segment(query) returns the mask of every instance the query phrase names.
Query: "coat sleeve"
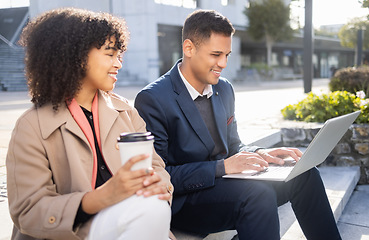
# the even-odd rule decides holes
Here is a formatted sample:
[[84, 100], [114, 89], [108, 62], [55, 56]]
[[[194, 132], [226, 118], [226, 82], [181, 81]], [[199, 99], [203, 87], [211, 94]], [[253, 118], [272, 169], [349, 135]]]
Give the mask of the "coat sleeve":
[[[165, 183], [167, 189], [172, 195], [173, 191], [173, 186], [170, 180], [170, 176], [168, 172], [165, 169], [165, 164], [161, 157], [157, 154], [157, 153], [154, 148], [153, 151], [153, 167], [155, 171], [161, 178]], [[139, 132], [146, 132], [146, 124], [142, 118], [140, 116], [135, 108], [133, 108], [131, 114], [132, 124], [133, 122], [136, 131]], [[170, 203], [171, 205], [172, 200], [171, 198]]]
[[171, 176], [171, 180], [175, 188], [175, 194], [185, 194], [191, 192], [196, 191], [214, 186], [215, 182], [216, 166], [217, 161], [194, 161], [182, 164], [174, 164], [177, 159], [169, 159], [169, 144], [168, 127], [170, 119], [167, 120], [166, 113], [161, 104], [156, 100], [154, 95], [146, 91], [142, 91], [136, 96], [135, 105], [141, 116], [145, 121], [147, 125], [147, 129], [153, 133], [155, 137], [155, 148], [158, 154], [159, 154], [166, 164], [166, 169]]
[[85, 192], [79, 192], [61, 195], [57, 193], [57, 189], [53, 181], [53, 174], [50, 168], [46, 152], [44, 148], [40, 132], [37, 121], [31, 121], [22, 116], [18, 121], [13, 131], [8, 150], [6, 162], [7, 168], [7, 185], [10, 215], [15, 225], [21, 233], [42, 239], [79, 239], [73, 228], [74, 219], [81, 200]]

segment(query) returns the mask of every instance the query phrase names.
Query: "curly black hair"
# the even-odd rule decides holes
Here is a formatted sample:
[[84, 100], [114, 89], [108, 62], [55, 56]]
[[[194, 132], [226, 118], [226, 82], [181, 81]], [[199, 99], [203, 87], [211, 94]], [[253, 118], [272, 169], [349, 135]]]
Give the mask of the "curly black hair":
[[106, 13], [100, 13], [74, 8], [62, 8], [49, 11], [43, 14], [32, 21], [24, 28], [20, 40], [20, 44], [26, 48], [25, 61], [25, 68], [27, 81], [32, 101], [37, 108], [47, 103], [51, 103], [56, 111], [61, 103], [71, 101], [81, 88], [83, 78], [86, 76], [88, 52], [95, 47], [99, 49], [111, 37], [115, 38], [115, 47], [124, 53], [129, 37], [128, 29], [124, 20]]

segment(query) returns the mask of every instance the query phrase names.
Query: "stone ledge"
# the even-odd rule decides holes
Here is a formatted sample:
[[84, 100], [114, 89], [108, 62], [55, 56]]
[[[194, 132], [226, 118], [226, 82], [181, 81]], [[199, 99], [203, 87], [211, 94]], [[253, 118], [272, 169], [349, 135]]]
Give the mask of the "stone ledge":
[[254, 146], [258, 146], [266, 148], [272, 147], [280, 143], [282, 139], [281, 138], [281, 132], [280, 130], [276, 130], [272, 131], [271, 129], [271, 133], [268, 135], [264, 136], [257, 140], [252, 142], [249, 144], [248, 145]]

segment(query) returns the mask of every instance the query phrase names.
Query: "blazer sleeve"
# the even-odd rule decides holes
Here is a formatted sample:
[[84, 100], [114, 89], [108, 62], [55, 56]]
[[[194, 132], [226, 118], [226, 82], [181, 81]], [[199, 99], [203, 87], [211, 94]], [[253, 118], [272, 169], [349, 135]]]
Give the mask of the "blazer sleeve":
[[184, 164], [175, 164], [177, 159], [170, 159], [169, 150], [168, 121], [171, 121], [166, 117], [166, 113], [162, 106], [152, 93], [144, 90], [138, 94], [135, 100], [135, 106], [139, 112], [140, 116], [146, 121], [148, 131], [152, 132], [155, 137], [155, 141], [154, 145], [157, 152], [159, 154], [166, 164], [166, 169], [171, 176], [171, 180], [175, 188], [175, 194], [183, 194], [203, 189], [214, 186], [216, 170], [216, 161], [204, 161], [192, 162]]
[[78, 192], [61, 195], [57, 193], [56, 187], [52, 180], [53, 174], [50, 168], [46, 152], [44, 148], [37, 122], [28, 120], [23, 117], [17, 123], [13, 131], [8, 150], [6, 162], [7, 168], [7, 181], [8, 189], [9, 209], [11, 217], [16, 227], [23, 233], [41, 239], [79, 239], [73, 227], [75, 216], [82, 198], [85, 192]]

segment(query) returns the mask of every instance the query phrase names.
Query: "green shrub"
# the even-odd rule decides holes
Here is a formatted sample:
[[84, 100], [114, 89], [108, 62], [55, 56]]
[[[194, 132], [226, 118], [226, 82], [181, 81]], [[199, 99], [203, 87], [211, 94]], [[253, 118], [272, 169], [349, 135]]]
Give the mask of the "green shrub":
[[305, 99], [296, 104], [287, 106], [281, 110], [282, 114], [285, 119], [309, 122], [323, 122], [333, 117], [335, 117], [350, 113], [359, 110], [362, 112], [356, 120], [356, 123], [369, 123], [369, 99], [365, 99], [365, 94], [362, 92], [358, 92], [356, 97], [355, 94], [345, 91], [336, 91], [328, 94], [317, 95], [313, 93], [309, 93]]
[[369, 93], [369, 67], [367, 66], [361, 66], [363, 67], [355, 68], [351, 67], [338, 70], [335, 74], [331, 79], [329, 85], [331, 91], [347, 91], [353, 93], [355, 93], [359, 91], [363, 91], [367, 96]]

